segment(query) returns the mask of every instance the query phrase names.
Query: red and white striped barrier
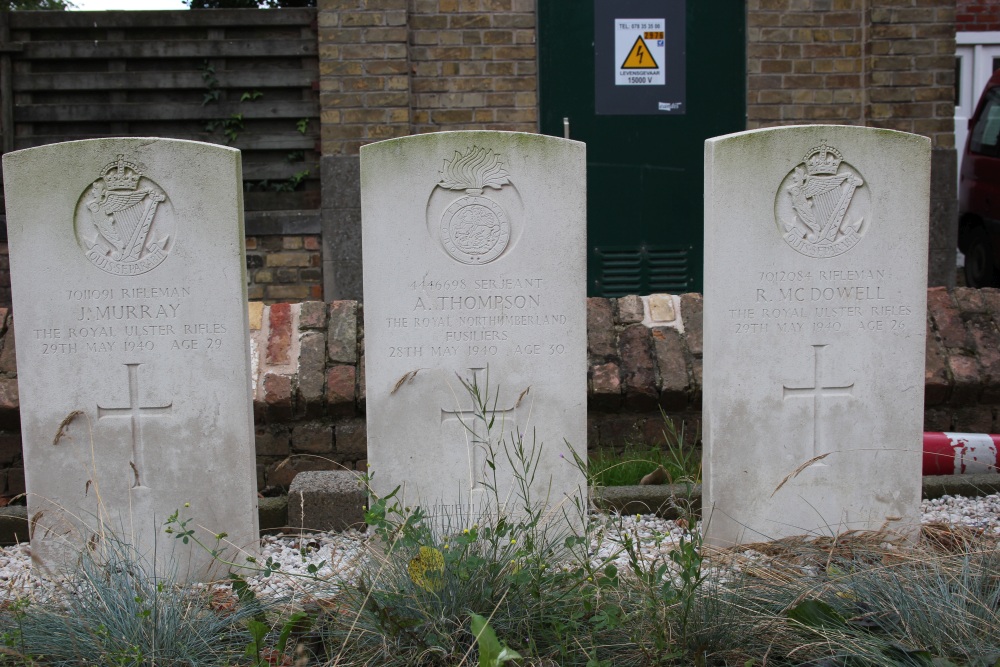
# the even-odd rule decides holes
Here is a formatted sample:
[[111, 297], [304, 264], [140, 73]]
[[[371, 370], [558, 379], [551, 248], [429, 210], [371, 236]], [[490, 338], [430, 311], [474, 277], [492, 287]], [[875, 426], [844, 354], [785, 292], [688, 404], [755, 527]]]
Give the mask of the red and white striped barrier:
[[924, 432], [923, 437], [923, 475], [956, 475], [965, 474], [1000, 473], [998, 466], [998, 450], [1000, 450], [1000, 435], [972, 433]]

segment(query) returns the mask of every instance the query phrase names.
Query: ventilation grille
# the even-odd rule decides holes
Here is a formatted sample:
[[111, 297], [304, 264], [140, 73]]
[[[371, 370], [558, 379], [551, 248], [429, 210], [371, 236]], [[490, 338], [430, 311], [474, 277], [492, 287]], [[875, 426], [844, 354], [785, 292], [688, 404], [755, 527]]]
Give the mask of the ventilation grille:
[[668, 293], [682, 293], [690, 291], [691, 284], [688, 257], [691, 247], [641, 246], [637, 247], [598, 247], [593, 250], [597, 264], [596, 293], [605, 297], [616, 297], [635, 294]]

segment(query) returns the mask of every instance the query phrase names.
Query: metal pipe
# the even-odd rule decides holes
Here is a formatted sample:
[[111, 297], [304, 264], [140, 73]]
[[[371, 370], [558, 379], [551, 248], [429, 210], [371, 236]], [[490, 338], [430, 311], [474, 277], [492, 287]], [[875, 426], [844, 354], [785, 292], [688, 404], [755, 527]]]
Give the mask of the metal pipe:
[[963, 474], [1000, 473], [998, 466], [998, 450], [1000, 450], [1000, 435], [975, 433], [924, 432], [923, 436], [923, 475], [956, 475]]

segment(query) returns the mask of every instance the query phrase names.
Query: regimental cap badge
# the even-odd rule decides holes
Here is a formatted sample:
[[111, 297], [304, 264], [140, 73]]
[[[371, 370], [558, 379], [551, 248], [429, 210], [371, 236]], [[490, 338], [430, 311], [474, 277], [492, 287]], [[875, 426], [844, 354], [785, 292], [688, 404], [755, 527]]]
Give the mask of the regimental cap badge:
[[78, 242], [88, 260], [105, 272], [122, 276], [132, 276], [148, 272], [160, 264], [171, 253], [174, 224], [166, 192], [146, 175], [148, 170], [144, 164], [119, 153], [98, 172], [98, 178], [90, 183], [78, 202], [75, 218], [75, 229]]
[[146, 169], [141, 163], [126, 159], [123, 154], [118, 154], [116, 160], [106, 165], [102, 171], [102, 178], [108, 190], [114, 191], [121, 190], [133, 191], [137, 189], [138, 183]]
[[844, 157], [837, 149], [827, 145], [824, 143], [809, 150], [803, 159], [808, 175], [832, 175], [836, 174]]
[[511, 183], [500, 155], [487, 148], [472, 146], [464, 154], [456, 151], [451, 161], [445, 160], [439, 187], [449, 190], [464, 190], [467, 195], [455, 200], [445, 211], [440, 222], [440, 238], [446, 252], [456, 260], [465, 264], [485, 264], [499, 257], [508, 246], [512, 234], [508, 214], [498, 202], [482, 193], [488, 188], [499, 190]]
[[844, 161], [842, 152], [824, 141], [806, 152], [799, 163], [786, 176], [775, 195], [775, 219], [782, 238], [796, 251], [809, 257], [820, 258], [834, 257], [850, 250], [864, 237], [871, 222], [871, 200], [864, 180], [856, 169]]

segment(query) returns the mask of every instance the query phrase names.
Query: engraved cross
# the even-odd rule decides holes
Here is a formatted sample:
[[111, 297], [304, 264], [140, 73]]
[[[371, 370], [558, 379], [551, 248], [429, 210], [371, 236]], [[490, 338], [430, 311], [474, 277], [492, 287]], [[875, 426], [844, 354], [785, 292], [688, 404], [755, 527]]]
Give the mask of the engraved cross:
[[796, 398], [812, 398], [814, 403], [813, 412], [813, 457], [820, 455], [822, 452], [820, 419], [821, 399], [825, 397], [849, 397], [853, 395], [854, 382], [848, 385], [832, 386], [824, 385], [822, 378], [822, 353], [827, 344], [817, 344], [812, 346], [814, 350], [813, 386], [805, 387], [790, 387], [783, 385], [783, 399]]
[[171, 412], [172, 402], [157, 406], [140, 406], [139, 395], [138, 368], [141, 364], [125, 364], [128, 371], [129, 405], [125, 407], [106, 408], [98, 404], [98, 419], [106, 417], [125, 417], [131, 420], [130, 430], [132, 449], [132, 465], [135, 476], [134, 488], [144, 486], [141, 479], [144, 473], [143, 452], [141, 430], [141, 417], [167, 414]]
[[[461, 410], [448, 410], [441, 408], [441, 421], [443, 425], [446, 421], [459, 420], [469, 433], [473, 436], [470, 458], [470, 463], [472, 470], [472, 489], [480, 489], [479, 474], [479, 467], [476, 454], [477, 449], [485, 445], [489, 433], [481, 433], [481, 427], [486, 427], [477, 415], [479, 414], [475, 409]], [[516, 405], [505, 409], [498, 409], [494, 407], [487, 416], [488, 420], [496, 416], [503, 417], [515, 411]], [[480, 386], [479, 381], [479, 373], [486, 368], [468, 368], [472, 373], [476, 386]], [[465, 420], [471, 419], [473, 423], [470, 427]]]

